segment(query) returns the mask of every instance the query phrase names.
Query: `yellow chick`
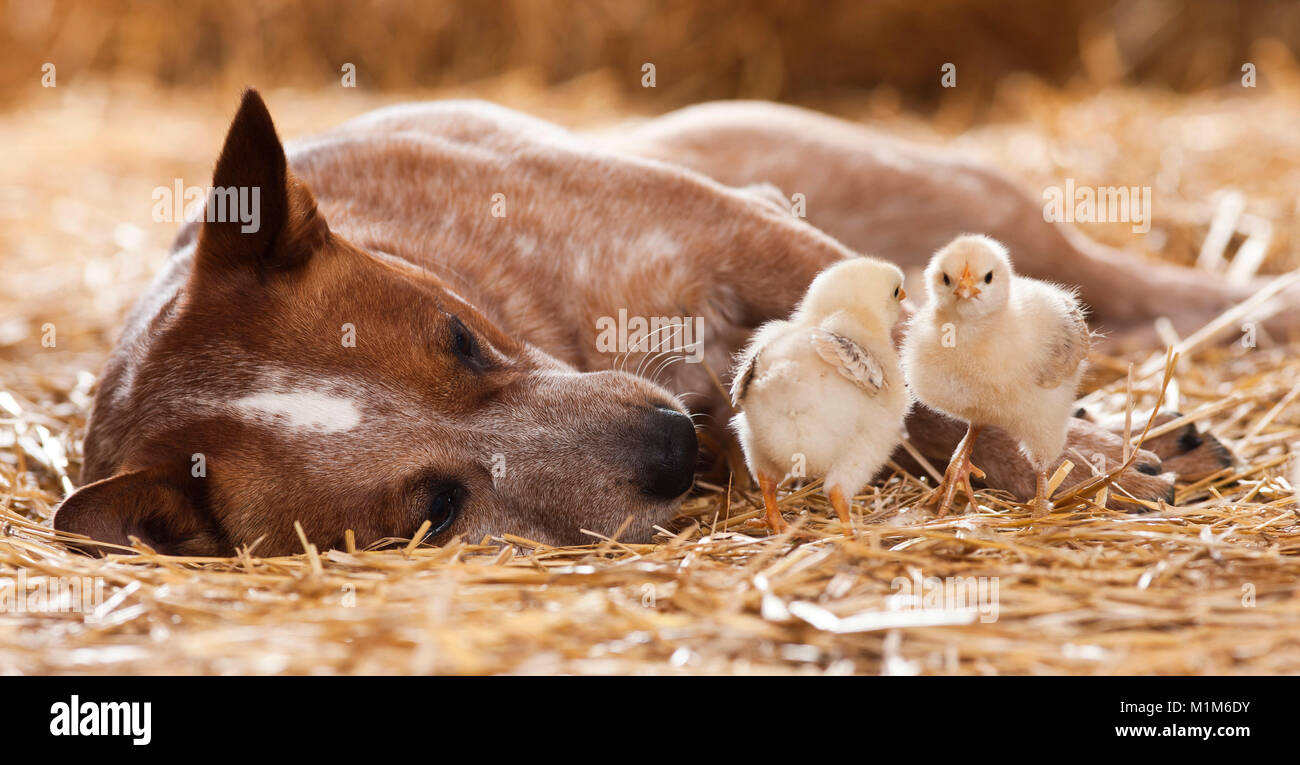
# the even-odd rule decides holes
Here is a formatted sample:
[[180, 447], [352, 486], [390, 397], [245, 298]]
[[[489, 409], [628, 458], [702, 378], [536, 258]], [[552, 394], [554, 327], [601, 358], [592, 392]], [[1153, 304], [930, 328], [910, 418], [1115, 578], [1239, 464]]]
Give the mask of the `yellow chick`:
[[1092, 336], [1075, 293], [1067, 289], [1015, 274], [1004, 245], [986, 236], [962, 235], [935, 253], [925, 272], [929, 303], [910, 320], [902, 348], [903, 366], [914, 395], [924, 404], [968, 423], [968, 431], [954, 453], [941, 484], [930, 498], [939, 501], [939, 516], [946, 514], [960, 485], [972, 499], [970, 476], [985, 477], [969, 460], [977, 437], [984, 426], [998, 427], [1017, 439], [1036, 472], [1035, 516], [1048, 511], [1047, 470], [1064, 449], [1068, 425]]
[[884, 463], [901, 440], [903, 420], [911, 402], [890, 334], [901, 312], [903, 273], [893, 264], [870, 258], [853, 258], [820, 272], [789, 319], [769, 322], [760, 327], [742, 354], [732, 382], [731, 397], [739, 412], [732, 420], [748, 465], [761, 487], [768, 525], [778, 532], [788, 528], [777, 507], [776, 486], [790, 472], [810, 478], [825, 477], [824, 489], [844, 527], [851, 530], [850, 501]]

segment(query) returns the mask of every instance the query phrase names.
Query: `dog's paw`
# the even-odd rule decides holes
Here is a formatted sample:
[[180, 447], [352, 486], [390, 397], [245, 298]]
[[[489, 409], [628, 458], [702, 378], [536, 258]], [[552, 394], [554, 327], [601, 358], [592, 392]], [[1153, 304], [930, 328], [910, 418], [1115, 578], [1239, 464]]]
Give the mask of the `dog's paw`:
[[[1123, 442], [1120, 436], [1082, 419], [1071, 419], [1065, 451], [1049, 470], [1049, 475], [1053, 474], [1066, 459], [1074, 465], [1053, 496], [1060, 497], [1079, 485], [1124, 464]], [[1024, 502], [1034, 498], [1036, 486], [1035, 472], [1016, 442], [997, 429], [985, 429], [976, 442], [973, 462], [986, 472], [984, 485], [1006, 491]], [[1110, 491], [1107, 507], [1124, 511], [1141, 511], [1143, 507], [1133, 502], [1128, 496], [1151, 502], [1173, 502], [1175, 475], [1163, 468], [1161, 460], [1155, 453], [1139, 449], [1131, 466], [1117, 477], [1116, 484], [1122, 488]]]
[[[1069, 492], [1072, 488], [1091, 480], [1124, 464], [1124, 446], [1122, 436], [1083, 419], [1072, 419], [1070, 425], [1064, 457], [1075, 465], [1058, 490], [1058, 496]], [[1163, 501], [1171, 505], [1174, 501], [1176, 476], [1154, 451], [1139, 448], [1130, 467], [1118, 476], [1115, 483], [1118, 488], [1109, 493], [1107, 507], [1114, 510], [1137, 512], [1146, 509], [1133, 501], [1128, 497], [1151, 502]]]
[[[1142, 447], [1157, 455], [1163, 463], [1163, 469], [1174, 473], [1180, 482], [1193, 483], [1235, 464], [1236, 458], [1227, 447], [1208, 431], [1199, 431], [1192, 422], [1184, 426], [1145, 441]], [[1124, 419], [1122, 415], [1099, 418], [1094, 417], [1083, 408], [1074, 413], [1077, 418], [1090, 422], [1121, 436], [1124, 429]], [[1182, 416], [1178, 411], [1158, 413], [1153, 423], [1153, 429]], [[1133, 420], [1135, 432], [1140, 430], [1149, 414], [1135, 414]]]
[[[1065, 451], [1049, 471], [1050, 476], [1067, 458], [1074, 466], [1054, 495], [1060, 497], [1079, 485], [1124, 464], [1123, 437], [1082, 418], [1071, 418]], [[1036, 483], [1035, 472], [1016, 441], [997, 428], [986, 428], [976, 440], [973, 462], [986, 473], [983, 485], [1008, 492], [1022, 502], [1035, 497]], [[1176, 476], [1163, 465], [1160, 457], [1150, 450], [1139, 449], [1131, 466], [1116, 478], [1118, 488], [1109, 492], [1107, 507], [1122, 511], [1142, 511], [1144, 507], [1133, 502], [1128, 496], [1150, 502], [1173, 502]], [[941, 470], [965, 429], [964, 425], [922, 406], [917, 406], [908, 419], [909, 439], [914, 447]], [[908, 464], [906, 454], [895, 453], [901, 464]]]

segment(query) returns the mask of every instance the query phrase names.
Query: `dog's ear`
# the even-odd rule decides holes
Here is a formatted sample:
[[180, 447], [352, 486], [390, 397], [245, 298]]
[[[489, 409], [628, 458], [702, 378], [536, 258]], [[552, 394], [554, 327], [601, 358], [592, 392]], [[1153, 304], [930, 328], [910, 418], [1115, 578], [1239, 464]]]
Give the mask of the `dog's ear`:
[[[130, 547], [133, 536], [158, 552], [170, 554], [213, 555], [228, 553], [220, 544], [221, 535], [210, 516], [202, 508], [202, 500], [187, 482], [203, 480], [173, 475], [171, 471], [156, 467], [122, 472], [87, 485], [74, 492], [59, 506], [54, 519], [54, 528], [59, 531], [83, 535], [97, 541]], [[77, 546], [93, 555], [114, 550], [86, 544]]]
[[263, 274], [268, 271], [290, 269], [302, 264], [325, 242], [329, 230], [309, 189], [288, 172], [284, 150], [264, 101], [254, 89], [245, 90], [239, 109], [231, 124], [214, 171], [212, 189], [206, 202], [197, 255], [199, 270], [209, 272], [232, 268]]

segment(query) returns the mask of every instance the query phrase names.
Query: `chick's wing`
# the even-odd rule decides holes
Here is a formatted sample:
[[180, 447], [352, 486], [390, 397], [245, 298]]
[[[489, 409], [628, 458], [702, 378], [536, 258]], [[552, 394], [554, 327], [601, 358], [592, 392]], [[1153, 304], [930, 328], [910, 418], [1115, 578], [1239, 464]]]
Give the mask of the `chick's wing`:
[[738, 361], [738, 365], [733, 374], [730, 391], [732, 408], [741, 408], [744, 397], [749, 385], [753, 378], [758, 354], [757, 349], [748, 349]]
[[821, 359], [832, 366], [843, 376], [868, 393], [876, 393], [886, 384], [884, 370], [878, 361], [866, 350], [846, 336], [819, 327], [811, 329], [811, 341], [814, 349]]
[[1043, 388], [1054, 388], [1070, 378], [1088, 355], [1091, 339], [1091, 335], [1083, 312], [1076, 302], [1071, 301], [1067, 306], [1063, 306], [1059, 320], [1049, 326], [1044, 341], [1047, 345], [1043, 363], [1036, 376], [1036, 383]]

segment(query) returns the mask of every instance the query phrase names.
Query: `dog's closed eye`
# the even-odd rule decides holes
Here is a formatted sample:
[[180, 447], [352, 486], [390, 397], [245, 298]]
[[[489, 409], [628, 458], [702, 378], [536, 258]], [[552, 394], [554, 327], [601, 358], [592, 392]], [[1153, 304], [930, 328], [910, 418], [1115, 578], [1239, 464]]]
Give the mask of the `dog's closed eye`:
[[476, 371], [481, 371], [489, 365], [476, 338], [458, 317], [450, 316], [450, 351], [466, 366]]

